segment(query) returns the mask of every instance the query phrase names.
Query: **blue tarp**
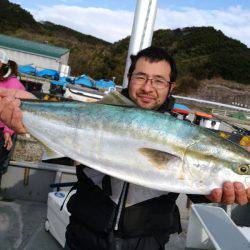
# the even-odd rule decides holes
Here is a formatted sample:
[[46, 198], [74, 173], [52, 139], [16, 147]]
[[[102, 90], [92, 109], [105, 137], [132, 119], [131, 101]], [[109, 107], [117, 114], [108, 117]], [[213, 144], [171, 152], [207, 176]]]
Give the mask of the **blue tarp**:
[[93, 87], [93, 83], [87, 75], [82, 75], [82, 76], [75, 78], [74, 83], [77, 84], [89, 87]]
[[72, 80], [68, 77], [60, 77], [59, 81], [51, 81], [51, 84], [57, 85], [65, 87], [68, 83], [72, 83]]
[[176, 108], [189, 111], [191, 110], [186, 106], [182, 104], [175, 103], [173, 108]]
[[110, 81], [106, 81], [102, 79], [100, 80], [95, 82], [95, 86], [98, 88], [105, 88], [103, 89], [115, 88], [115, 83], [113, 81], [109, 80]]
[[69, 82], [57, 81], [51, 81], [51, 84], [65, 87], [68, 83]]
[[30, 65], [21, 65], [18, 67], [18, 71], [21, 73], [35, 75], [36, 73], [36, 68], [35, 68]]
[[49, 77], [54, 80], [55, 80], [59, 79], [59, 75], [58, 71], [50, 69], [45, 69], [43, 70], [42, 70], [38, 72], [37, 71], [37, 76], [44, 77]]

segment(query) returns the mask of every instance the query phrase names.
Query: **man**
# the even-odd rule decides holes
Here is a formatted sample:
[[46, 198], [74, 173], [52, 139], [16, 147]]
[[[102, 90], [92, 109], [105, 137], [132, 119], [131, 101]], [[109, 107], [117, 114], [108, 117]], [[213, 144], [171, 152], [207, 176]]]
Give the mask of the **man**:
[[[68, 249], [102, 250], [100, 249], [145, 250], [149, 250], [164, 249], [164, 246], [168, 239], [170, 234], [181, 231], [179, 212], [175, 202], [179, 194], [163, 192], [146, 188], [131, 184], [125, 184], [120, 180], [106, 176], [96, 171], [90, 169], [84, 166], [77, 167], [78, 182], [76, 187], [77, 191], [71, 198], [68, 203], [68, 209], [71, 213], [70, 222], [68, 226], [66, 235], [67, 245]], [[131, 57], [132, 62], [128, 74], [129, 84], [128, 89], [123, 90], [123, 94], [132, 100], [140, 107], [144, 109], [149, 109], [164, 113], [170, 109], [169, 104], [169, 96], [174, 86], [177, 74], [175, 63], [173, 59], [161, 48], [150, 47], [141, 51], [135, 56]], [[214, 189], [211, 195], [205, 197], [192, 195], [189, 196], [192, 201], [205, 202], [212, 201], [227, 204], [231, 204], [235, 202], [242, 205], [250, 201], [250, 187], [246, 191], [241, 183], [225, 183], [222, 188]], [[19, 133], [26, 133], [25, 129], [22, 123], [22, 114], [18, 107], [19, 101], [10, 95], [0, 100], [0, 119]], [[23, 93], [12, 93], [16, 98], [22, 97]], [[26, 96], [31, 94], [24, 93]]]

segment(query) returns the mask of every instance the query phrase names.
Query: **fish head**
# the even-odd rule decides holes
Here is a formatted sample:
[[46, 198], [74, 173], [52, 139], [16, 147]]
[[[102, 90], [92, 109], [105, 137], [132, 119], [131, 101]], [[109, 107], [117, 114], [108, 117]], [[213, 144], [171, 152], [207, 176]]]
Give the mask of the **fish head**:
[[231, 166], [232, 171], [236, 174], [237, 178], [235, 181], [237, 181], [242, 182], [245, 186], [246, 188], [250, 188], [250, 164], [244, 163], [240, 164], [236, 163], [233, 163]]
[[221, 186], [224, 182], [238, 182], [242, 183], [245, 187], [246, 188], [250, 188], [250, 164], [246, 163], [232, 162], [224, 161], [218, 162], [217, 160], [216, 165], [216, 166], [213, 170], [211, 176], [214, 180], [215, 182], [220, 183]]
[[185, 163], [183, 166], [184, 178], [188, 179], [194, 185], [198, 188], [202, 188], [202, 186], [207, 186], [209, 190], [216, 188], [222, 187], [223, 183], [228, 182], [241, 182], [246, 188], [250, 187], [250, 166], [248, 158], [234, 158], [234, 161], [226, 159], [213, 155], [207, 155], [199, 153], [189, 152], [184, 159]]

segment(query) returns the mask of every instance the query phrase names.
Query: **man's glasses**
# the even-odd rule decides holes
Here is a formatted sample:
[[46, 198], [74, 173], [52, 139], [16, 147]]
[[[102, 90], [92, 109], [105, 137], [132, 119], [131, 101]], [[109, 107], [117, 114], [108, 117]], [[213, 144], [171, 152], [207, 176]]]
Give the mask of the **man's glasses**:
[[165, 79], [161, 77], [157, 76], [155, 76], [151, 78], [146, 74], [142, 73], [133, 73], [131, 76], [131, 80], [132, 80], [134, 84], [138, 85], [142, 85], [146, 84], [150, 79], [152, 87], [156, 88], [157, 89], [163, 89], [169, 87], [170, 84], [172, 84], [172, 82]]

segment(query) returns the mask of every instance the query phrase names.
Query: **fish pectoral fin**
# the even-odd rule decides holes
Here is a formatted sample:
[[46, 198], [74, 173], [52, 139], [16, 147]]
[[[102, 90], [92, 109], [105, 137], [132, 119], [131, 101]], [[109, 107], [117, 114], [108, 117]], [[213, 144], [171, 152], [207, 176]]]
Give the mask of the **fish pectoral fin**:
[[117, 91], [112, 91], [112, 92], [102, 98], [98, 103], [112, 105], [122, 106], [129, 107], [136, 107], [136, 104], [124, 96], [122, 95]]
[[56, 152], [45, 145], [43, 145], [43, 149], [44, 149], [43, 151], [42, 160], [46, 160], [51, 159], [64, 157], [64, 155], [60, 153]]
[[177, 159], [181, 160], [178, 156], [162, 151], [154, 149], [146, 148], [140, 148], [139, 151], [142, 154], [147, 157], [150, 162], [156, 167], [159, 169], [163, 169], [165, 168], [167, 163], [172, 160]]

